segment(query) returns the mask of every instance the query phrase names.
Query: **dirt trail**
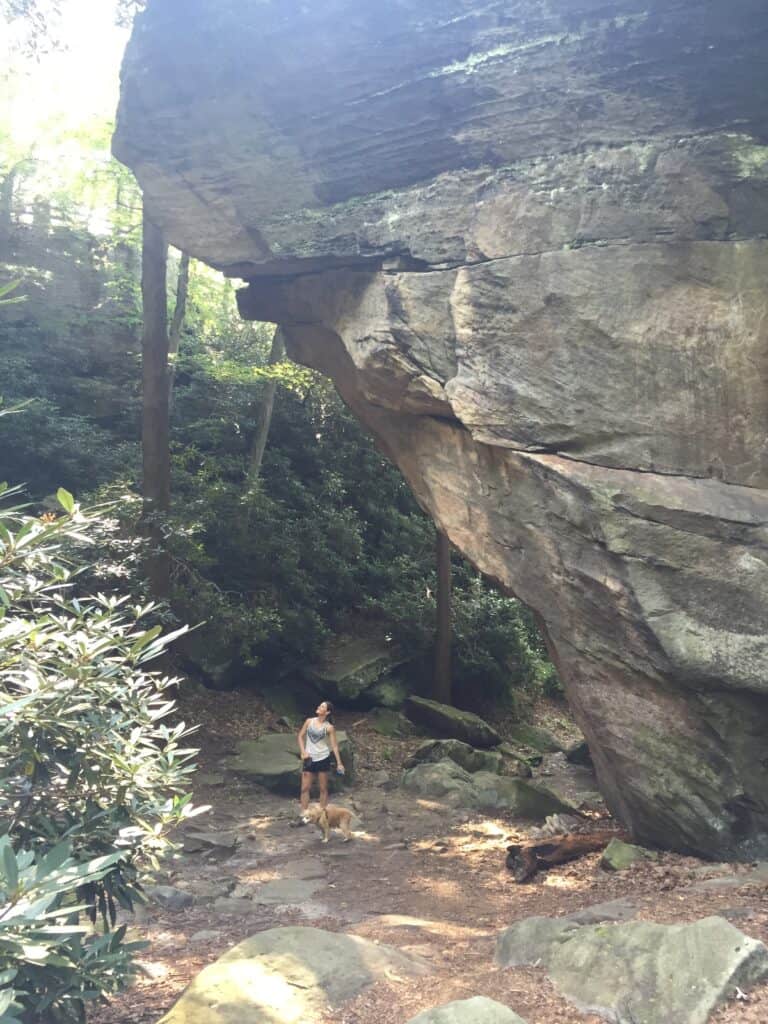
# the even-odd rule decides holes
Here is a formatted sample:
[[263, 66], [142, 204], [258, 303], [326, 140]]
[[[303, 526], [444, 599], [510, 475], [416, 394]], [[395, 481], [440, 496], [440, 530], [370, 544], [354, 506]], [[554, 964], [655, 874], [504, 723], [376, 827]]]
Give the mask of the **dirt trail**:
[[[453, 999], [485, 994], [510, 1006], [531, 1024], [598, 1024], [599, 1017], [581, 1014], [557, 995], [541, 970], [526, 967], [501, 971], [492, 962], [496, 934], [516, 919], [534, 915], [559, 916], [618, 897], [632, 897], [641, 918], [666, 923], [689, 921], [715, 913], [724, 914], [749, 935], [768, 942], [768, 893], [765, 885], [698, 889], [706, 874], [724, 874], [695, 859], [669, 854], [625, 872], [610, 874], [599, 869], [597, 853], [547, 872], [528, 885], [516, 886], [504, 866], [506, 839], [530, 832], [524, 823], [457, 810], [407, 796], [396, 788], [400, 764], [415, 742], [380, 739], [354, 714], [340, 723], [353, 737], [361, 762], [358, 783], [341, 799], [361, 816], [355, 840], [345, 845], [337, 832], [325, 846], [315, 827], [290, 828], [297, 806], [221, 771], [223, 760], [232, 750], [231, 720], [239, 721], [239, 732], [263, 731], [269, 722], [257, 708], [252, 721], [232, 715], [237, 695], [217, 695], [216, 710], [205, 709], [206, 730], [200, 735], [202, 776], [195, 788], [195, 802], [212, 804], [212, 812], [194, 822], [198, 830], [217, 833], [235, 846], [185, 853], [162, 881], [195, 895], [193, 906], [173, 912], [152, 905], [138, 913], [134, 930], [152, 943], [142, 958], [146, 973], [126, 994], [89, 1015], [90, 1024], [145, 1024], [159, 1020], [198, 971], [247, 935], [278, 925], [301, 924], [350, 932], [420, 954], [435, 966], [433, 977], [382, 981], [316, 1024], [402, 1024], [421, 1010]], [[718, 1024], [764, 1024], [768, 1019], [768, 986], [721, 1010], [711, 1019]]]

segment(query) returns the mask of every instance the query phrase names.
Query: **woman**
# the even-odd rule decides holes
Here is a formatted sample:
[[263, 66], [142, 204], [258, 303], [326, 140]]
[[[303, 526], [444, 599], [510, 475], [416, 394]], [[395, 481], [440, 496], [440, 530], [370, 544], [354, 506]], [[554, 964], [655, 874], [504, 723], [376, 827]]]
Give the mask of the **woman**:
[[344, 767], [339, 750], [335, 729], [330, 719], [333, 711], [333, 705], [328, 701], [323, 701], [318, 705], [314, 718], [309, 718], [305, 721], [298, 734], [298, 743], [302, 764], [300, 803], [301, 807], [301, 822], [305, 824], [305, 814], [308, 807], [313, 776], [317, 777], [319, 785], [319, 803], [324, 809], [328, 802], [328, 775], [331, 763], [331, 750], [336, 760], [338, 774], [344, 774]]

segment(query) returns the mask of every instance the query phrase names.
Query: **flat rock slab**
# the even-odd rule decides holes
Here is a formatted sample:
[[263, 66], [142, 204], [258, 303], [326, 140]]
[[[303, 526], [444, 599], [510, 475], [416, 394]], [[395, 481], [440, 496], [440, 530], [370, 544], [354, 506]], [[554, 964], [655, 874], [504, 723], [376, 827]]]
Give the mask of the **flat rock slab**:
[[406, 714], [415, 724], [423, 726], [442, 738], [456, 738], [474, 747], [483, 748], [493, 747], [501, 743], [501, 737], [488, 723], [475, 714], [420, 697], [409, 697], [404, 708]]
[[278, 866], [283, 877], [287, 879], [313, 879], [324, 878], [326, 874], [326, 868], [322, 861], [316, 858], [309, 857], [305, 857], [291, 861], [287, 861]]
[[[228, 767], [239, 774], [244, 775], [273, 792], [296, 797], [300, 786], [300, 763], [295, 732], [283, 733], [268, 733], [256, 740], [245, 740], [238, 743], [236, 756], [229, 763]], [[339, 748], [347, 772], [343, 778], [331, 773], [328, 780], [331, 789], [337, 788], [347, 782], [352, 781], [354, 765], [353, 748], [344, 731], [336, 731]]]
[[558, 991], [585, 1013], [595, 1013], [616, 1024], [705, 1024], [714, 1008], [740, 988], [745, 991], [751, 984], [768, 977], [768, 947], [744, 934], [721, 917], [709, 917], [688, 925], [661, 925], [645, 922], [575, 927], [572, 921], [533, 918], [518, 922], [499, 936], [496, 957], [503, 966], [542, 964]]
[[486, 997], [479, 996], [468, 999], [456, 1001], [422, 1012], [410, 1020], [407, 1024], [525, 1024], [525, 1021], [508, 1007]]
[[408, 956], [389, 946], [368, 941], [359, 937], [329, 932], [309, 927], [283, 927], [260, 932], [234, 947], [196, 977], [160, 1024], [297, 1024], [317, 1020], [330, 1004], [335, 1007], [354, 997], [367, 986], [391, 972], [399, 976], [429, 974], [429, 965], [417, 957]]
[[234, 831], [190, 831], [185, 834], [183, 848], [185, 852], [190, 853], [208, 851], [233, 852], [236, 848], [240, 841], [240, 837]]
[[728, 874], [720, 875], [696, 883], [692, 888], [700, 890], [737, 889], [747, 885], [764, 884], [768, 881], [768, 862], [763, 861], [746, 871], [735, 872], [731, 870]]
[[254, 892], [251, 898], [256, 902], [262, 904], [299, 904], [308, 899], [325, 886], [325, 882], [321, 879], [283, 878], [260, 885]]
[[636, 917], [638, 911], [636, 905], [628, 900], [618, 899], [590, 906], [566, 916], [565, 920], [581, 925], [589, 925], [607, 922], [619, 922], [632, 920]]

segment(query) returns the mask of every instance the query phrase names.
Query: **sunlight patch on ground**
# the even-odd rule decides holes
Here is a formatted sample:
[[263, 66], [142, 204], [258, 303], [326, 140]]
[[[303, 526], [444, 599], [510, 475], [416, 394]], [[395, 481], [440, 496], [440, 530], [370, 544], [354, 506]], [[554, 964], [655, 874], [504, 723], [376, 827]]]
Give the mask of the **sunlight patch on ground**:
[[505, 838], [509, 833], [509, 827], [498, 819], [485, 819], [480, 821], [472, 821], [465, 823], [458, 827], [457, 831], [473, 838], [484, 837], [491, 839], [496, 839]]
[[147, 933], [144, 937], [151, 939], [153, 945], [161, 946], [182, 945], [187, 941], [186, 933], [182, 931], [159, 931], [161, 932]]
[[451, 879], [444, 879], [422, 878], [419, 882], [418, 889], [422, 892], [427, 892], [433, 894], [436, 898], [445, 899], [457, 898], [461, 896], [463, 888], [459, 881]]
[[592, 879], [588, 877], [582, 878], [571, 876], [560, 876], [550, 872], [543, 877], [543, 886], [563, 890], [579, 891], [591, 887]]
[[169, 974], [169, 969], [167, 965], [161, 962], [156, 961], [138, 960], [136, 962], [145, 978], [150, 979], [153, 981], [159, 980], [165, 977]]
[[446, 810], [446, 806], [441, 803], [421, 798], [420, 798], [415, 801], [416, 805], [426, 810], [441, 814], [444, 814]]

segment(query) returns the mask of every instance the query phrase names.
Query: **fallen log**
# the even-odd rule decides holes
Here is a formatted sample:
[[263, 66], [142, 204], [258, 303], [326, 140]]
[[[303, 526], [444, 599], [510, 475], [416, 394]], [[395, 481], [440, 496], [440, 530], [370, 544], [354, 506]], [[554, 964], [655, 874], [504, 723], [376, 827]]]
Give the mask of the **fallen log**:
[[517, 883], [527, 882], [537, 874], [539, 870], [576, 859], [588, 853], [603, 849], [615, 838], [625, 840], [629, 838], [627, 833], [613, 829], [580, 834], [572, 833], [552, 836], [542, 840], [531, 840], [518, 844], [512, 844], [507, 847], [506, 867], [512, 872]]

